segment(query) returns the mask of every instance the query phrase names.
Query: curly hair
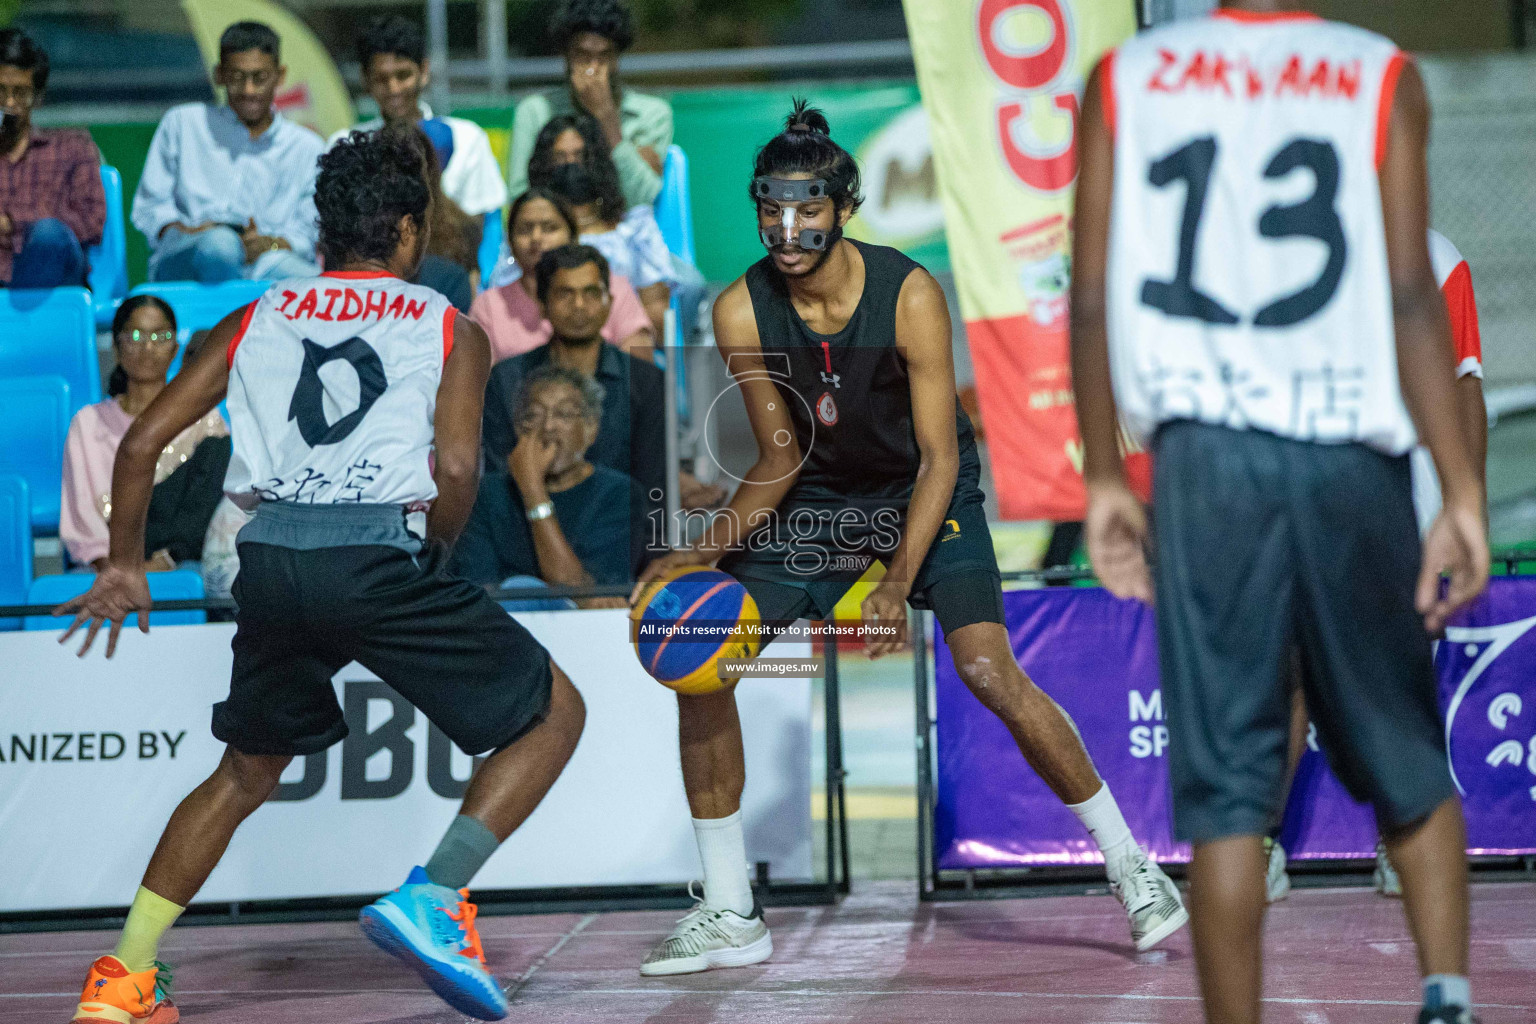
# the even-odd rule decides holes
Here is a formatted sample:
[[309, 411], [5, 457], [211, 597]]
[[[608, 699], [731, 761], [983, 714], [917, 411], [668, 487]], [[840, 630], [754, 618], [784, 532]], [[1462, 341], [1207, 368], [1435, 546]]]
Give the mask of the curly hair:
[[584, 32], [592, 32], [613, 42], [619, 51], [627, 50], [633, 44], [635, 33], [632, 14], [625, 0], [564, 0], [551, 19], [549, 27], [549, 36], [557, 51], [564, 52], [575, 35]]
[[605, 222], [618, 223], [629, 209], [621, 187], [618, 171], [605, 136], [597, 121], [589, 115], [582, 113], [555, 116], [545, 125], [537, 137], [528, 165], [528, 179], [531, 186], [552, 187], [560, 165], [556, 164], [553, 148], [556, 141], [566, 130], [574, 130], [581, 136], [584, 147], [584, 157], [581, 166], [591, 178], [599, 205], [599, 215]]
[[319, 216], [319, 249], [328, 267], [337, 268], [352, 260], [389, 260], [399, 247], [399, 218], [409, 216], [421, 226], [426, 224], [431, 197], [426, 164], [431, 157], [418, 140], [420, 130], [413, 124], [403, 129], [388, 127], [375, 132], [353, 131], [320, 158], [314, 200]]
[[[797, 98], [783, 130], [759, 149], [754, 160], [753, 178], [791, 173], [807, 173], [826, 180], [829, 195], [838, 211], [850, 207], [856, 212], [863, 202], [860, 171], [854, 157], [830, 138], [830, 124], [821, 109], [810, 106], [807, 99]], [[756, 205], [757, 199], [749, 181], [749, 194]]]

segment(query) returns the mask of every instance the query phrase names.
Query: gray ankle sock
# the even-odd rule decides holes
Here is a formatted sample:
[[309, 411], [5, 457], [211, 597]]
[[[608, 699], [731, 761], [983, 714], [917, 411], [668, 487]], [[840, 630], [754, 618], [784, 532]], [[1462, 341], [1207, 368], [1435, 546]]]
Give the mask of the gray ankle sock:
[[499, 847], [500, 841], [487, 827], [475, 818], [460, 814], [456, 816], [424, 868], [432, 883], [455, 889], [466, 888], [472, 878]]

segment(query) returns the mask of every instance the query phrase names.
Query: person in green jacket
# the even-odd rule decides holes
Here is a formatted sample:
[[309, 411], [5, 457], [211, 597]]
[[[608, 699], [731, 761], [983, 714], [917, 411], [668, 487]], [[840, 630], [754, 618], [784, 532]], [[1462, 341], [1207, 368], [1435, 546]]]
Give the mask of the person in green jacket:
[[619, 56], [634, 40], [633, 18], [625, 0], [564, 0], [551, 21], [550, 34], [565, 59], [567, 82], [564, 86], [527, 96], [515, 109], [509, 155], [509, 193], [516, 197], [528, 188], [527, 165], [540, 130], [553, 116], [582, 111], [592, 116], [603, 129], [619, 172], [621, 188], [629, 206], [653, 203], [660, 191], [663, 161], [673, 135], [672, 109], [666, 100], [623, 87], [619, 75]]

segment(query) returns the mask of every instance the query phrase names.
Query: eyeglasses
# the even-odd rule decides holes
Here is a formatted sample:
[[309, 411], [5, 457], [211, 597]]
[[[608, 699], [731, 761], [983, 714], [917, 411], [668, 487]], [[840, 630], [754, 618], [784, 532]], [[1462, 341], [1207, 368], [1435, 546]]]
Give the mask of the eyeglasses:
[[[575, 405], [561, 405], [547, 411], [548, 415], [558, 424], [565, 427], [571, 426], [584, 418], [584, 409]], [[546, 416], [546, 410], [539, 406], [532, 406], [521, 413], [517, 418], [517, 424], [521, 431], [533, 430], [541, 425]]]
[[152, 346], [161, 347], [176, 344], [176, 332], [172, 330], [147, 332], [136, 329], [124, 330], [119, 336], [123, 344], [144, 348]]
[[31, 108], [37, 94], [35, 88], [30, 85], [24, 85], [10, 86], [0, 85], [0, 105], [24, 108]]
[[263, 90], [269, 87], [276, 80], [277, 72], [270, 70], [263, 70], [249, 73], [230, 70], [225, 70], [223, 74], [225, 87], [231, 89], [237, 88], [248, 82], [258, 90]]

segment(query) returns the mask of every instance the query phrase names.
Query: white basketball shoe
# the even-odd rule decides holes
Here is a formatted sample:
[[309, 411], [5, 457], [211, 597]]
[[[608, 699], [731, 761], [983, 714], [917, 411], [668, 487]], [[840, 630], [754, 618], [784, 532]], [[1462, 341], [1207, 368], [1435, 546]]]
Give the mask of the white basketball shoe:
[[1111, 891], [1124, 907], [1129, 917], [1132, 939], [1138, 953], [1149, 950], [1187, 924], [1189, 917], [1175, 884], [1158, 865], [1151, 861], [1139, 848], [1126, 865], [1118, 881], [1110, 881]]
[[765, 923], [760, 905], [755, 899], [751, 914], [745, 918], [731, 910], [719, 910], [707, 907], [698, 896], [698, 903], [676, 925], [671, 933], [648, 953], [640, 968], [640, 974], [649, 977], [696, 973], [715, 968], [748, 966], [769, 959], [773, 950], [771, 935]]

